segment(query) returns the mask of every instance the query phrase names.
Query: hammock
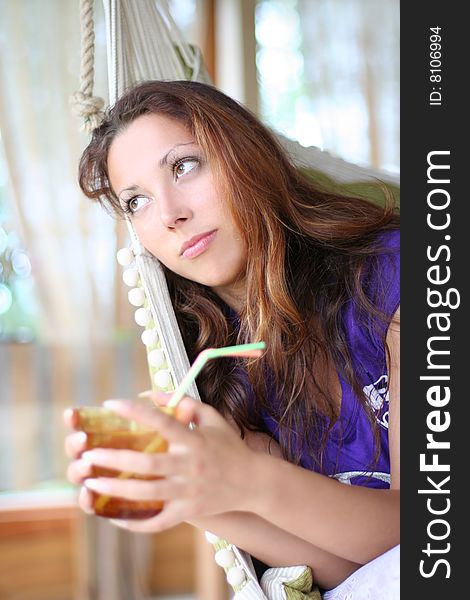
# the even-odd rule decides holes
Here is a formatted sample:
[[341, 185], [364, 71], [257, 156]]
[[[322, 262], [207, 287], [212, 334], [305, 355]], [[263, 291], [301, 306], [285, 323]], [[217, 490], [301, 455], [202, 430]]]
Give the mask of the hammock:
[[[185, 41], [172, 18], [165, 1], [103, 0], [106, 18], [109, 104], [113, 104], [123, 92], [137, 82], [149, 79], [171, 80], [187, 79], [211, 84], [203, 63], [200, 50]], [[130, 247], [118, 252], [118, 261], [127, 268], [124, 277], [125, 282], [136, 290], [131, 296], [136, 297], [136, 321], [145, 328], [142, 337], [147, 349], [152, 388], [167, 391], [173, 390], [179, 384], [190, 367], [169, 295], [162, 269], [158, 261], [144, 250], [135, 234], [131, 222], [126, 219], [131, 242]], [[239, 600], [320, 599], [320, 593], [313, 583], [310, 568], [303, 566], [268, 569], [259, 584], [249, 555], [226, 541], [206, 531], [207, 540], [214, 546], [216, 563], [225, 569], [227, 579]], [[354, 165], [315, 148], [305, 148], [279, 134], [278, 139], [299, 167], [320, 173], [338, 185], [379, 179], [393, 185], [398, 185], [398, 179], [388, 174]], [[74, 111], [84, 118], [82, 129], [91, 132], [100, 122], [104, 101], [93, 96], [93, 0], [80, 0], [82, 40], [82, 53], [80, 90], [71, 98]], [[194, 383], [187, 393], [194, 398], [201, 399]], [[164, 362], [168, 365], [165, 369], [160, 368]]]

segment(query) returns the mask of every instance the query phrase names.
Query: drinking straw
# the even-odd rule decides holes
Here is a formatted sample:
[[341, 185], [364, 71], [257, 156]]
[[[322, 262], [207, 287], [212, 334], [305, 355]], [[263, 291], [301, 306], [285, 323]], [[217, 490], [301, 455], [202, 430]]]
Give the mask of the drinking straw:
[[[266, 346], [265, 342], [259, 342], [255, 343], [245, 344], [218, 348], [208, 348], [200, 352], [187, 373], [174, 392], [166, 406], [169, 408], [175, 408], [204, 366], [210, 360], [229, 356], [244, 357], [257, 357], [261, 355]], [[155, 439], [144, 448], [143, 452], [153, 452], [158, 445], [159, 441]]]
[[[187, 373], [174, 392], [171, 398], [167, 404], [168, 408], [175, 408], [183, 397], [208, 360], [225, 357], [257, 357], [261, 355], [266, 346], [265, 342], [259, 342], [255, 343], [245, 344], [218, 348], [208, 348], [200, 352]], [[95, 505], [96, 509], [103, 509], [106, 504], [110, 500], [109, 496], [100, 495], [97, 499]], [[142, 452], [152, 453], [162, 441], [158, 438], [148, 444]], [[127, 472], [123, 472], [118, 475], [118, 479], [127, 479], [133, 475]]]
[[172, 408], [176, 407], [179, 402], [184, 396], [187, 391], [208, 360], [229, 356], [252, 357], [257, 357], [261, 355], [266, 346], [265, 342], [252, 343], [218, 348], [208, 348], [200, 352], [187, 373], [173, 394], [166, 406]]

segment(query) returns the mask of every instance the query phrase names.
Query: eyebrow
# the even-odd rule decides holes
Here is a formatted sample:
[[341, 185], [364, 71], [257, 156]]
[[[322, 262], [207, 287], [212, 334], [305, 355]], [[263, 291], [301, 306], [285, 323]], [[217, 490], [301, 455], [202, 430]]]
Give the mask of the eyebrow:
[[[192, 145], [196, 145], [195, 140], [190, 142], [177, 144], [170, 148], [166, 154], [159, 160], [159, 167], [162, 168], [168, 165], [168, 158], [177, 148]], [[140, 186], [133, 185], [120, 191], [118, 195], [118, 199], [121, 200], [121, 197], [124, 192], [134, 192], [138, 190]]]
[[190, 142], [177, 144], [172, 147], [160, 160], [159, 162], [159, 166], [162, 167], [166, 166], [168, 163], [168, 158], [174, 150], [175, 150], [180, 147], [185, 146], [192, 145], [196, 145], [196, 141], [192, 141]]

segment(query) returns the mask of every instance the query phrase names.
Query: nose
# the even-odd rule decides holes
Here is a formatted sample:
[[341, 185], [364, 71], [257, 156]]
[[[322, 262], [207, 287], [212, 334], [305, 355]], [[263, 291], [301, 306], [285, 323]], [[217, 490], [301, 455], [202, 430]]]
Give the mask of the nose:
[[193, 216], [192, 210], [189, 204], [184, 197], [174, 189], [167, 189], [164, 191], [161, 190], [158, 196], [158, 203], [160, 211], [160, 218], [164, 227], [170, 230], [175, 230], [182, 224]]

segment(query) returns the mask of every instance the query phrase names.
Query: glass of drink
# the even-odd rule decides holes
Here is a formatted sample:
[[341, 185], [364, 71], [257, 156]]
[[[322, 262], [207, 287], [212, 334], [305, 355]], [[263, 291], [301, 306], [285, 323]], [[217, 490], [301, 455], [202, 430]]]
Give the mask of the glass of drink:
[[[72, 427], [87, 434], [87, 444], [86, 449], [99, 448], [128, 449], [144, 452], [167, 452], [168, 442], [156, 431], [124, 418], [103, 407], [83, 407], [72, 409]], [[178, 404], [207, 361], [223, 357], [260, 357], [266, 345], [263, 341], [254, 343], [218, 348], [208, 348], [199, 353], [191, 367], [173, 393], [166, 407], [155, 407], [155, 410], [162, 410], [174, 416]], [[132, 501], [121, 498], [101, 495], [90, 490], [93, 495], [93, 507], [96, 515], [104, 517], [126, 519], [144, 519], [158, 514], [163, 508], [163, 501]], [[161, 478], [120, 472], [116, 470], [93, 466], [91, 477], [113, 477], [146, 480], [155, 480]]]
[[[128, 449], [144, 452], [166, 452], [169, 445], [159, 432], [122, 417], [103, 407], [88, 406], [72, 409], [72, 425], [76, 430], [85, 432], [87, 436], [86, 450], [97, 448]], [[163, 502], [158, 500], [134, 501], [117, 497], [104, 496], [90, 490], [93, 498], [93, 508], [96, 515], [109, 518], [126, 519], [140, 519], [149, 518], [159, 513], [163, 507]], [[160, 477], [139, 475], [93, 465], [90, 477], [116, 477], [124, 479], [155, 480]], [[163, 410], [170, 414], [174, 414], [174, 409], [163, 407], [154, 410]]]

